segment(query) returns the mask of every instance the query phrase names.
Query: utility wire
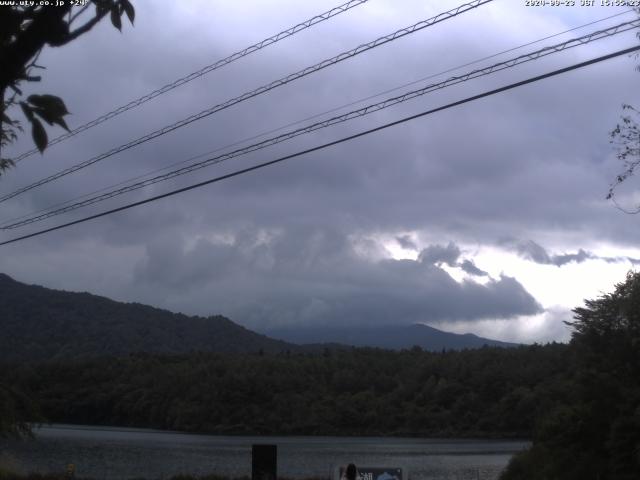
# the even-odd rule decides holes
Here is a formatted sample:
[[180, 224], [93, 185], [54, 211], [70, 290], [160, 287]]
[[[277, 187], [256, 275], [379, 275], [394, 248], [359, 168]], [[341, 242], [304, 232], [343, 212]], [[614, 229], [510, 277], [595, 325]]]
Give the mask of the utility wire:
[[[322, 13], [279, 33], [241, 50], [225, 58], [215, 62], [159, 88], [145, 95], [76, 128], [53, 139], [48, 142], [48, 147], [61, 142], [123, 113], [139, 106], [157, 97], [244, 57], [276, 43], [297, 33], [347, 11], [368, 1], [369, 0], [351, 0], [326, 12]], [[16, 163], [40, 151], [36, 147], [21, 154], [12, 160]]]
[[145, 204], [231, 178], [298, 157], [349, 141], [422, 117], [499, 93], [578, 69], [623, 55], [629, 54], [640, 50], [640, 46], [634, 46], [556, 70], [479, 94], [429, 110], [394, 121], [327, 143], [236, 171], [143, 200], [135, 202], [73, 221], [1, 242], [0, 246], [13, 243], [95, 219]]
[[198, 159], [245, 143], [285, 129], [341, 110], [381, 96], [419, 83], [481, 62], [537, 43], [617, 17], [633, 12], [633, 8], [625, 11], [609, 16], [523, 44], [455, 67], [450, 68], [444, 71], [429, 75], [401, 85], [333, 108], [260, 133], [182, 160], [140, 175], [135, 176], [103, 188], [55, 204], [49, 207], [3, 221], [0, 225], [0, 229], [7, 224], [51, 210], [106, 191], [149, 176]]
[[0, 197], [0, 202], [3, 202], [25, 192], [87, 167], [111, 156], [151, 140], [239, 103], [284, 85], [352, 57], [426, 28], [435, 24], [454, 17], [484, 4], [491, 2], [493, 0], [473, 0], [473, 1], [459, 6], [446, 12], [441, 13], [429, 19], [423, 20], [411, 26], [404, 28], [326, 60], [287, 76], [205, 110], [125, 144], [54, 174]]
[[206, 159], [152, 178], [132, 184], [59, 208], [6, 225], [0, 227], [3, 230], [13, 229], [53, 217], [164, 181], [216, 164], [286, 141], [301, 135], [309, 133], [373, 113], [416, 98], [425, 94], [477, 78], [488, 75], [565, 50], [609, 37], [636, 28], [640, 27], [640, 19], [619, 24], [604, 30], [597, 31], [551, 46], [504, 61], [432, 84], [374, 104], [297, 129], [227, 153]]

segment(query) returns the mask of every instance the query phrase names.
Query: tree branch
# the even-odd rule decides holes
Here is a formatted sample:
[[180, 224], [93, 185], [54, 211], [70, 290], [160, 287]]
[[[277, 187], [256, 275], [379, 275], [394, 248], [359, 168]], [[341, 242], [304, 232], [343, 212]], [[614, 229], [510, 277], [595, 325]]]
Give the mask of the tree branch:
[[72, 22], [89, 8], [91, 4], [87, 3], [86, 5], [82, 7], [82, 8], [72, 15], [71, 15], [68, 23], [69, 23], [70, 26]]
[[83, 25], [72, 32], [70, 32], [61, 45], [63, 45], [73, 40], [83, 34], [89, 31], [105, 16], [107, 12], [97, 13], [95, 17]]
[[60, 6], [58, 7], [44, 7], [33, 15], [33, 21], [19, 34], [14, 42], [0, 49], [0, 64], [4, 65], [0, 73], [0, 88], [5, 88], [13, 83], [24, 71], [25, 67], [44, 45], [55, 38], [60, 32], [55, 28], [60, 26], [61, 21], [65, 26], [64, 16], [69, 10], [71, 6]]

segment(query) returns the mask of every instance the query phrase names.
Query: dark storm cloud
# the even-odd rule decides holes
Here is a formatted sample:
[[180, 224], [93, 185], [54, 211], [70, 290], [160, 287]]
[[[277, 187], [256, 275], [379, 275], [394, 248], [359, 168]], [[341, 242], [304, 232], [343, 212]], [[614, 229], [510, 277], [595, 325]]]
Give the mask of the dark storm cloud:
[[266, 328], [283, 324], [300, 323], [315, 325], [347, 323], [360, 324], [412, 323], [417, 321], [470, 320], [486, 318], [509, 318], [541, 312], [540, 306], [516, 279], [504, 276], [481, 285], [470, 281], [458, 283], [443, 270], [425, 259], [411, 260], [374, 259], [363, 257], [343, 233], [322, 228], [284, 228], [272, 233], [246, 231], [235, 236], [232, 244], [200, 239], [190, 249], [176, 241], [153, 242], [147, 249], [145, 259], [136, 266], [134, 284], [147, 286], [166, 293], [176, 300], [170, 302], [174, 308], [183, 309], [190, 302], [197, 302], [204, 313], [223, 312], [235, 320], [255, 328]]
[[[529, 132], [551, 131], [556, 138], [596, 137], [590, 109], [600, 110], [604, 103], [592, 96], [593, 107], [579, 98], [566, 98], [554, 105], [557, 94], [573, 82], [557, 80], [551, 90], [543, 85], [448, 112], [284, 165], [272, 174], [260, 173], [210, 189], [193, 201], [179, 201], [187, 209], [207, 198], [213, 205], [234, 197], [223, 213], [213, 212], [213, 219], [245, 217], [250, 223], [296, 213], [302, 202], [309, 217], [319, 216], [327, 223], [341, 222], [346, 211], [358, 227], [369, 228], [374, 222], [389, 228], [421, 229], [427, 224], [437, 231], [450, 231], [461, 237], [483, 238], [527, 227], [522, 218], [544, 230], [553, 217], [571, 228], [588, 223], [595, 230], [599, 221], [580, 206], [597, 195], [599, 174], [588, 166], [593, 159], [577, 157], [595, 149], [578, 141], [537, 141], [534, 146]], [[207, 119], [96, 166], [95, 174], [70, 176], [67, 183], [38, 190], [30, 199], [35, 207], [43, 207], [75, 190], [79, 194], [107, 180], [112, 182], [290, 121], [447, 67], [459, 60], [436, 54], [453, 32], [460, 34], [457, 47], [461, 60], [486, 54], [464, 28], [469, 25], [479, 34], [478, 23], [492, 5], [353, 59]], [[77, 123], [90, 119], [96, 110], [103, 111], [221, 57], [248, 42], [211, 11], [184, 13], [193, 25], [166, 22], [161, 8], [141, 6], [137, 24], [120, 35], [107, 24], [91, 34], [95, 40], [88, 44], [76, 43], [68, 55], [65, 49], [52, 50], [47, 78], [55, 89], [65, 89]], [[69, 142], [74, 161], [130, 139], [336, 53], [410, 22], [416, 16], [394, 11], [387, 25], [379, 23], [367, 4], [339, 20], [350, 26], [355, 18], [372, 21], [372, 29], [343, 30], [330, 22], [257, 56], [243, 60], [146, 105], [76, 141]], [[396, 109], [279, 149], [254, 156], [251, 160], [264, 160], [305, 147], [432, 105], [442, 104], [482, 87], [460, 87]], [[88, 60], [94, 51], [100, 67], [81, 70], [83, 82], [101, 93], [68, 85], [68, 69], [80, 58]], [[54, 158], [32, 170], [35, 175], [57, 170], [66, 159], [62, 146], [51, 149]], [[485, 39], [495, 49], [514, 43], [523, 32], [515, 32], [505, 25], [508, 35], [501, 46], [497, 36]], [[584, 71], [582, 85], [606, 84], [602, 71]], [[453, 1], [435, 8], [414, 4], [424, 18], [455, 5]], [[291, 13], [291, 21], [327, 7], [319, 4]], [[573, 124], [553, 113], [556, 104], [575, 113]], [[194, 37], [188, 43], [173, 41], [189, 29]], [[531, 12], [531, 25], [544, 26], [545, 19]], [[313, 40], [326, 37], [327, 31], [335, 35], [331, 45]], [[480, 86], [493, 86], [507, 78], [479, 81]], [[549, 166], [558, 161], [563, 169], [549, 176]], [[207, 14], [216, 22], [213, 29], [199, 29], [207, 23]], [[548, 30], [561, 28], [556, 19], [549, 19]], [[164, 34], [154, 42], [148, 42], [161, 27]], [[268, 35], [266, 24], [252, 35]], [[562, 163], [567, 153], [576, 164]], [[616, 103], [606, 105], [610, 112], [616, 112]], [[332, 202], [337, 205], [328, 212], [323, 208]], [[249, 195], [251, 209], [242, 199]]]
[[522, 257], [533, 261], [537, 263], [544, 264], [551, 264], [552, 261], [546, 250], [542, 246], [530, 240], [525, 242], [516, 242], [513, 246], [518, 253]]
[[471, 275], [478, 276], [488, 276], [488, 273], [480, 269], [475, 265], [473, 261], [466, 259], [459, 265], [462, 270]]
[[489, 276], [489, 274], [476, 266], [472, 260], [464, 259], [460, 262], [458, 261], [462, 253], [460, 247], [453, 242], [449, 242], [446, 246], [440, 245], [430, 245], [425, 248], [418, 254], [418, 262], [428, 263], [438, 265], [445, 264], [451, 267], [458, 267], [468, 274], [475, 276]]
[[414, 242], [409, 235], [404, 235], [400, 236], [396, 236], [395, 238], [398, 244], [403, 248], [409, 250], [418, 250], [417, 246]]
[[[564, 252], [553, 253], [534, 243], [504, 245], [541, 264], [565, 265], [597, 258], [587, 247], [596, 240], [622, 246], [637, 246], [640, 232], [632, 221], [603, 202], [608, 184], [619, 168], [606, 133], [618, 120], [620, 104], [634, 100], [638, 83], [632, 60], [622, 58], [449, 110], [228, 181], [12, 246], [0, 259], [0, 270], [27, 282], [95, 292], [200, 314], [226, 313], [248, 323], [340, 320], [369, 321], [503, 317], [537, 312], [540, 308], [517, 280], [504, 276], [486, 283], [456, 282], [437, 264], [461, 268], [470, 275], [487, 276], [462, 254], [460, 244], [495, 245], [495, 238], [573, 238], [586, 242], [564, 244]], [[602, 10], [584, 9], [591, 17], [568, 18], [524, 7], [516, 2], [496, 2], [236, 106], [3, 204], [1, 219], [21, 215], [350, 102], [606, 15]], [[118, 33], [107, 21], [69, 47], [45, 50], [39, 62], [47, 66], [42, 83], [24, 91], [62, 95], [72, 113], [67, 123], [76, 126], [340, 2], [139, 2], [135, 26]], [[460, 2], [382, 2], [376, 1], [191, 83], [24, 162], [1, 179], [2, 194], [338, 53], [455, 6]], [[313, 146], [611, 50], [636, 40], [630, 36], [576, 49], [490, 77], [437, 92], [403, 105], [107, 202], [59, 219], [70, 220]], [[405, 249], [421, 251], [420, 260], [364, 260], [354, 253], [349, 236], [364, 237], [371, 233], [385, 233]], [[15, 154], [32, 146], [26, 134], [15, 148]], [[429, 233], [430, 247], [417, 243], [420, 231]], [[373, 253], [380, 245], [360, 244], [360, 248]], [[261, 238], [257, 232], [269, 232], [274, 238]]]
[[615, 257], [600, 256], [580, 248], [576, 253], [552, 254], [550, 255], [545, 248], [531, 240], [525, 241], [510, 239], [498, 242], [503, 245], [511, 248], [518, 253], [521, 257], [532, 261], [539, 264], [554, 265], [558, 267], [571, 263], [582, 263], [588, 260], [601, 260], [610, 263], [630, 262], [634, 265], [640, 263], [638, 259], [623, 256]]
[[431, 245], [422, 250], [417, 258], [420, 262], [433, 264], [444, 263], [452, 267], [456, 266], [457, 261], [461, 254], [460, 248], [452, 242], [449, 242], [446, 246], [440, 245]]
[[[553, 255], [550, 262], [557, 266], [561, 266], [572, 262], [577, 263], [581, 263], [587, 260], [595, 258], [603, 258], [601, 257], [597, 257], [593, 254], [582, 249], [579, 249], [577, 253], [569, 254]], [[609, 259], [606, 260], [609, 261]]]

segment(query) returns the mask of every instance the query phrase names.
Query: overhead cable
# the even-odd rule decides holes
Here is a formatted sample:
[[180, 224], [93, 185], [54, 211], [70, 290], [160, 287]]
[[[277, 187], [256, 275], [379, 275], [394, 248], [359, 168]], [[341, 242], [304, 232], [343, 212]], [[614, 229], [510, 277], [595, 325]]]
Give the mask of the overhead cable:
[[[369, 0], [351, 0], [345, 3], [296, 25], [279, 33], [243, 49], [187, 75], [161, 87], [84, 124], [49, 141], [48, 147], [61, 142], [117, 116], [127, 111], [137, 107], [157, 97], [244, 57], [276, 43], [297, 33], [347, 11]], [[36, 147], [21, 154], [12, 160], [16, 163], [40, 151]]]
[[131, 203], [106, 211], [25, 235], [1, 242], [0, 247], [58, 230], [139, 206], [238, 176], [333, 146], [349, 141], [422, 117], [499, 93], [565, 73], [620, 56], [640, 51], [640, 46], [634, 46], [592, 59], [559, 69], [521, 81], [517, 82], [432, 109], [391, 122], [327, 143], [236, 171], [185, 187], [181, 188], [139, 201]]
[[170, 169], [196, 160], [220, 151], [228, 149], [285, 129], [344, 109], [381, 96], [419, 83], [429, 79], [438, 77], [443, 75], [502, 55], [553, 38], [617, 17], [634, 12], [634, 9], [630, 9], [559, 32], [484, 57], [412, 81], [359, 99], [324, 111], [262, 132], [207, 151], [133, 177], [120, 181], [116, 183], [85, 194], [80, 195], [39, 210], [5, 220], [0, 225], [0, 229], [10, 223], [64, 206], [95, 195], [107, 191]]
[[640, 18], [605, 29], [597, 31], [551, 46], [485, 67], [471, 71], [462, 75], [451, 77], [441, 82], [433, 84], [345, 113], [253, 144], [233, 151], [209, 158], [175, 170], [98, 195], [18, 221], [0, 227], [3, 230], [13, 229], [53, 217], [167, 180], [271, 146], [305, 134], [367, 115], [416, 98], [425, 94], [477, 78], [488, 75], [559, 52], [618, 34], [640, 27]]
[[473, 0], [473, 1], [459, 6], [446, 12], [441, 13], [429, 19], [421, 21], [411, 26], [396, 31], [392, 33], [323, 61], [258, 88], [193, 115], [134, 140], [68, 168], [0, 197], [0, 202], [3, 202], [25, 192], [87, 167], [116, 154], [161, 136], [244, 101], [289, 83], [367, 51], [416, 32], [440, 22], [450, 19], [494, 0]]
[[192, 156], [156, 169], [122, 180], [114, 184], [109, 185], [38, 210], [5, 220], [0, 223], [0, 229], [4, 226], [32, 216], [74, 203], [78, 201], [150, 176], [213, 154], [283, 130], [289, 127], [301, 124], [307, 121], [322, 117], [392, 92], [398, 91], [410, 86], [415, 85], [429, 79], [438, 77], [487, 60], [498, 57], [510, 52], [553, 38], [630, 13], [634, 13], [634, 9], [629, 9], [552, 34], [472, 61], [432, 74], [411, 81], [332, 108], [261, 132]]

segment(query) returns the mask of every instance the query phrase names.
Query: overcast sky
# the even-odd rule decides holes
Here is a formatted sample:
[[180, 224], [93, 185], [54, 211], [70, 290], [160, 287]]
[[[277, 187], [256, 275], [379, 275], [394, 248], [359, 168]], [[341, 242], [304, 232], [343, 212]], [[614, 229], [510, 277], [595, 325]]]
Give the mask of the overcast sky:
[[[528, 342], [567, 341], [571, 308], [612, 289], [640, 259], [640, 217], [620, 213], [605, 197], [610, 183], [622, 168], [607, 134], [619, 120], [622, 103], [639, 103], [637, 59], [624, 56], [447, 110], [220, 183], [1, 248], [0, 270], [20, 281], [58, 289], [82, 291], [198, 315], [222, 314], [258, 332], [290, 325], [403, 324], [422, 322], [450, 331], [471, 332], [496, 339]], [[391, 92], [363, 102], [359, 100], [430, 76], [399, 93], [638, 17], [631, 12], [450, 72], [441, 72], [625, 11], [614, 7], [526, 7], [524, 0], [498, 0], [325, 69], [0, 204], [1, 222], [98, 190], [203, 153], [219, 149], [254, 136], [354, 102], [340, 113], [395, 95]], [[158, 2], [135, 0], [136, 22], [119, 33], [106, 21], [69, 46], [45, 51], [38, 62], [47, 67], [40, 84], [27, 86], [27, 92], [61, 95], [72, 113], [66, 120], [72, 129], [127, 102], [337, 5], [339, 1], [206, 1]], [[176, 121], [330, 57], [459, 5], [457, 1], [373, 0], [205, 76], [26, 160], [0, 179], [0, 194], [5, 194]], [[631, 31], [420, 97], [415, 100], [87, 208], [26, 227], [0, 233], [5, 240], [305, 149], [498, 87], [639, 43]], [[634, 178], [618, 192], [623, 206], [639, 199]], [[6, 154], [18, 154], [33, 146], [26, 134]], [[62, 132], [49, 128], [51, 138]]]

